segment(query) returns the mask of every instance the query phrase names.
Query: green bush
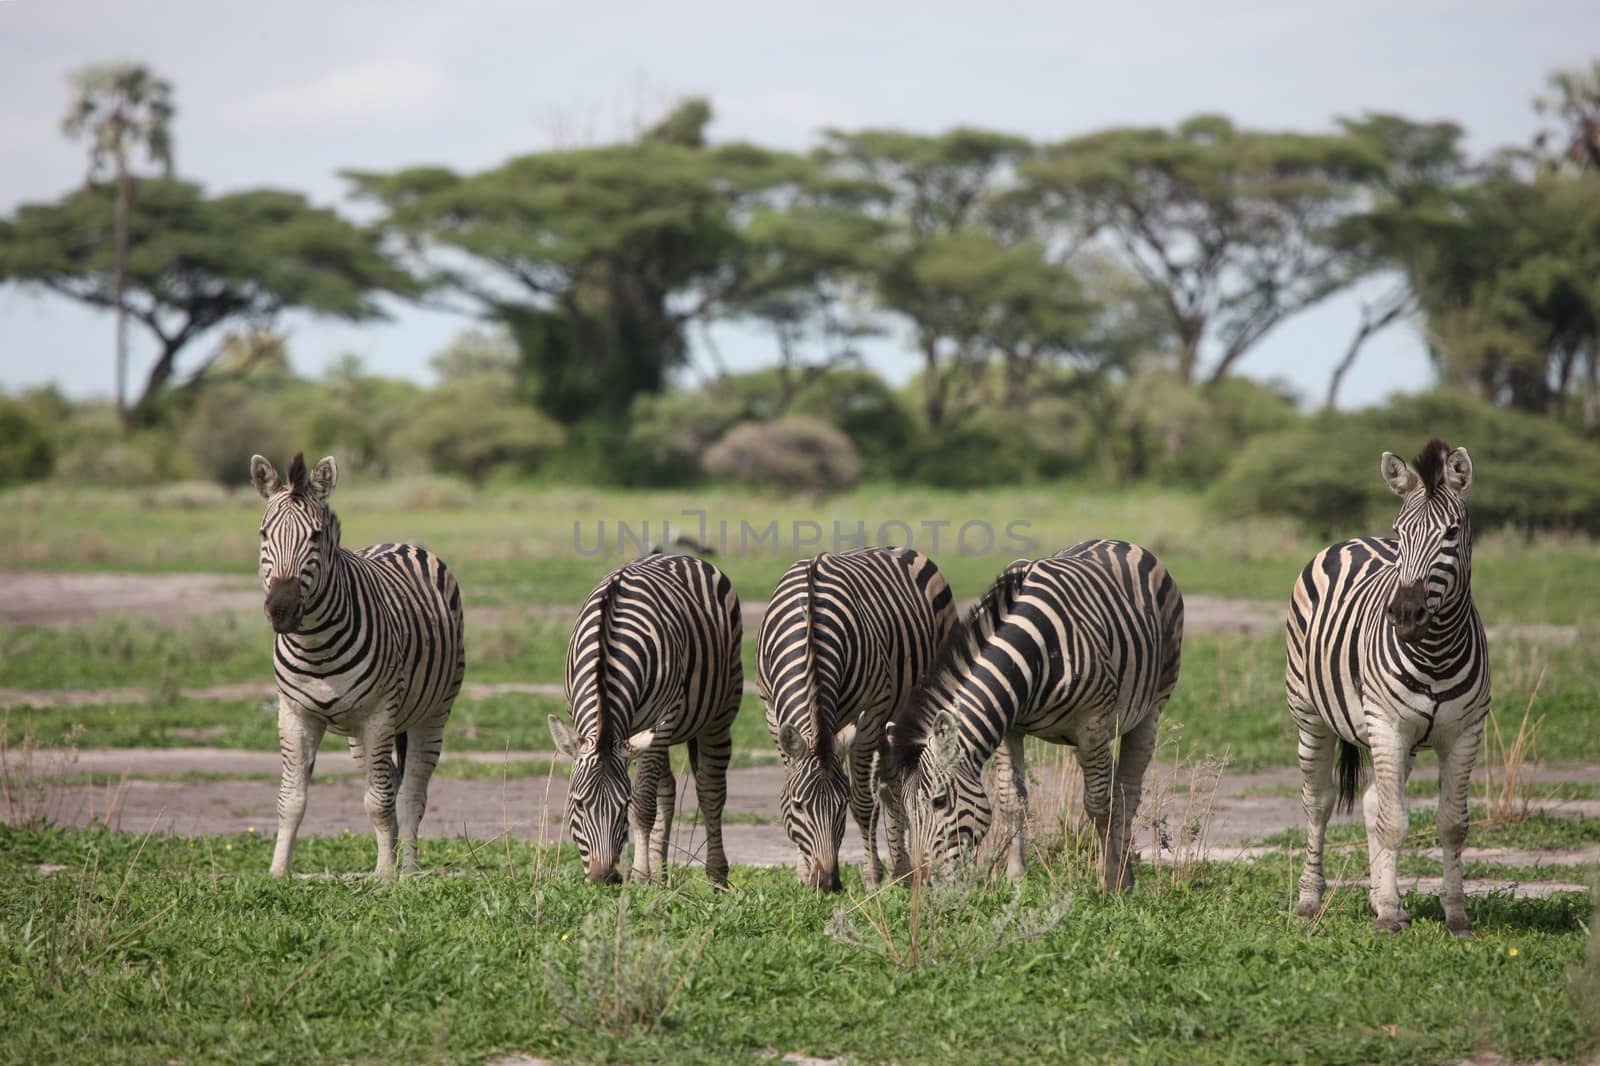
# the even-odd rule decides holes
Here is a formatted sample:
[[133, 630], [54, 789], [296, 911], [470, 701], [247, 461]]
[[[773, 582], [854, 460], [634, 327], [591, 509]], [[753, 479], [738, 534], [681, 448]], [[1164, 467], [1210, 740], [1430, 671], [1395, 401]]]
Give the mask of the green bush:
[[249, 485], [250, 461], [253, 453], [269, 456], [282, 466], [295, 449], [293, 435], [282, 420], [264, 408], [247, 388], [236, 384], [207, 389], [195, 400], [182, 433], [180, 446], [195, 473], [205, 479], [231, 489]]
[[492, 473], [534, 474], [564, 444], [566, 436], [561, 426], [530, 406], [513, 401], [497, 379], [485, 378], [450, 381], [417, 402], [408, 425], [397, 436], [397, 443], [420, 453], [434, 472], [460, 475], [480, 486]]
[[906, 471], [908, 479], [914, 482], [941, 488], [968, 489], [1019, 483], [1032, 480], [1038, 472], [1038, 453], [1021, 430], [1017, 420], [996, 412], [981, 412], [935, 430], [924, 430], [913, 462]]
[[1384, 406], [1351, 413], [1324, 414], [1293, 430], [1255, 438], [1242, 449], [1211, 493], [1212, 504], [1224, 514], [1289, 515], [1323, 535], [1381, 530], [1398, 505], [1377, 474], [1379, 457], [1386, 449], [1409, 459], [1434, 435], [1468, 449], [1473, 458], [1474, 482], [1468, 502], [1478, 530], [1510, 525], [1527, 530], [1555, 529], [1600, 532], [1600, 449], [1557, 421], [1497, 407], [1455, 392], [1440, 391], [1398, 398]]
[[627, 462], [618, 473], [623, 484], [679, 485], [693, 482], [703, 474], [701, 460], [706, 450], [734, 425], [748, 416], [740, 401], [728, 391], [711, 389], [638, 396], [633, 403], [630, 421], [625, 433]]
[[796, 393], [788, 410], [790, 414], [813, 417], [828, 422], [848, 436], [862, 457], [867, 474], [874, 477], [892, 477], [902, 472], [914, 459], [912, 452], [917, 440], [917, 424], [911, 413], [891, 388], [878, 375], [866, 370], [847, 367], [834, 369], [815, 377]]
[[52, 472], [56, 453], [53, 437], [44, 420], [35, 413], [33, 406], [21, 400], [0, 396], [0, 486], [44, 478]]

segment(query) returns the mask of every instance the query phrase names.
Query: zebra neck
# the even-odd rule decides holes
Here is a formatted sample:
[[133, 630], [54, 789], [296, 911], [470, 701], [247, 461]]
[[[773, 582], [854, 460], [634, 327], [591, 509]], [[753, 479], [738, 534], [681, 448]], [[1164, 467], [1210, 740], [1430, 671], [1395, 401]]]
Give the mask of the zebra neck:
[[1425, 671], [1436, 676], [1443, 676], [1451, 672], [1451, 668], [1473, 649], [1478, 624], [1475, 608], [1469, 588], [1465, 588], [1443, 603], [1425, 638], [1414, 644], [1406, 644], [1393, 637], [1402, 656]]
[[341, 548], [334, 553], [325, 582], [307, 605], [299, 629], [293, 634], [286, 635], [290, 643], [301, 649], [313, 649], [344, 643], [361, 626], [358, 612], [353, 609], [355, 596], [355, 575], [350, 553]]
[[981, 768], [997, 749], [1012, 725], [1015, 708], [995, 706], [992, 700], [976, 697], [964, 691], [965, 684], [949, 690], [947, 699], [942, 701], [956, 720], [963, 755], [974, 768]]

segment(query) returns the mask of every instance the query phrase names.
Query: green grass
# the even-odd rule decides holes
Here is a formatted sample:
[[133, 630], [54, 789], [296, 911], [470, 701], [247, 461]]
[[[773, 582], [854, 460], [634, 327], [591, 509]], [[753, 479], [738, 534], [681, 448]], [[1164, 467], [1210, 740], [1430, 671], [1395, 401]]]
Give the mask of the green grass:
[[[583, 1061], [759, 1062], [772, 1050], [900, 1062], [1354, 1062], [1435, 1063], [1489, 1047], [1512, 1059], [1576, 1058], [1583, 1038], [1569, 979], [1582, 960], [1589, 902], [1578, 895], [1527, 901], [1494, 896], [1469, 902], [1479, 938], [1459, 944], [1442, 931], [1436, 900], [1408, 898], [1417, 925], [1399, 937], [1374, 937], [1358, 894], [1347, 893], [1313, 932], [1292, 918], [1288, 862], [1203, 869], [1193, 889], [1103, 897], [1069, 869], [1036, 868], [1022, 889], [1024, 913], [1041, 912], [1058, 900], [1063, 880], [1078, 891], [1062, 922], [1039, 939], [905, 969], [823, 935], [838, 900], [801, 890], [790, 871], [734, 868], [731, 893], [714, 893], [697, 871], [676, 871], [671, 889], [583, 885], [573, 853], [500, 842], [428, 842], [423, 858], [435, 875], [380, 886], [361, 876], [274, 882], [260, 875], [271, 844], [252, 835], [202, 840], [55, 829], [24, 833], [0, 827], [0, 995], [7, 1021], [0, 1061], [195, 1062], [477, 1061], [512, 1051]], [[619, 893], [628, 897], [622, 956], [639, 988], [667, 1001], [658, 1024], [634, 1024], [605, 1010], [607, 988], [585, 987], [595, 1025], [570, 1021], [574, 976], [610, 962]], [[306, 838], [297, 856], [302, 871], [346, 873], [367, 868], [369, 839]], [[1011, 897], [1003, 886], [976, 890], [957, 917], [992, 923]], [[891, 937], [907, 938], [908, 900], [897, 890], [879, 908]], [[67, 869], [41, 875], [45, 861]]]
[[[1537, 811], [1518, 821], [1500, 822], [1486, 820], [1482, 808], [1474, 803], [1469, 809], [1470, 824], [1468, 846], [1479, 848], [1499, 847], [1525, 849], [1571, 849], [1600, 843], [1600, 818], [1560, 816]], [[1404, 848], [1438, 847], [1434, 807], [1415, 805], [1409, 808], [1409, 829]], [[1365, 827], [1360, 818], [1332, 823], [1326, 832], [1329, 845], [1360, 844], [1364, 847], [1366, 839]], [[1303, 849], [1306, 838], [1304, 827], [1296, 827], [1265, 837], [1261, 843]]]
[[[723, 549], [718, 558], [746, 599], [765, 599], [788, 563], [817, 549], [794, 545], [794, 522], [816, 522], [831, 548], [836, 521], [848, 539], [860, 523], [891, 542], [905, 542], [906, 533], [884, 523], [906, 522], [917, 546], [933, 553], [960, 597], [977, 597], [1012, 557], [1047, 553], [1090, 536], [1113, 536], [1142, 542], [1160, 554], [1186, 592], [1285, 601], [1295, 576], [1321, 543], [1277, 521], [1219, 522], [1194, 493], [1151, 489], [1119, 491], [1060, 485], [979, 493], [869, 486], [816, 503], [719, 489], [673, 493], [559, 488], [503, 489], [477, 494], [449, 483], [400, 481], [342, 486], [337, 500], [348, 546], [395, 539], [422, 542], [437, 551], [458, 573], [468, 605], [577, 604], [608, 568], [634, 552], [631, 542], [617, 547], [617, 523], [649, 524], [654, 537], [667, 520], [679, 531], [699, 533], [689, 509], [707, 514], [707, 539]], [[126, 491], [39, 486], [0, 493], [0, 566], [98, 570], [201, 571], [254, 578], [260, 501], [246, 490], [227, 496], [205, 485]], [[1586, 585], [1571, 579], [1600, 565], [1600, 546], [1591, 540], [1487, 534], [1476, 545], [1475, 589], [1490, 620], [1573, 623], [1597, 614]], [[762, 530], [777, 521], [784, 543], [753, 540], [740, 549], [741, 526]], [[958, 547], [958, 527], [979, 519], [997, 530], [992, 549], [974, 529]], [[592, 556], [600, 521], [606, 522], [606, 554]], [[1028, 523], [1009, 536], [1010, 522]]]

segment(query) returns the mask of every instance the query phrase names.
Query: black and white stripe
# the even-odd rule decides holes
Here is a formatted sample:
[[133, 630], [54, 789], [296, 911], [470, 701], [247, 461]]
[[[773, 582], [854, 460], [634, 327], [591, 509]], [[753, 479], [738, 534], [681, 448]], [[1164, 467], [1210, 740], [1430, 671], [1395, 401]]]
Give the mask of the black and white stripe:
[[[631, 830], [634, 877], [645, 879], [665, 874], [676, 795], [669, 760], [669, 746], [686, 742], [707, 837], [706, 869], [712, 882], [726, 886], [728, 865], [720, 832], [733, 723], [742, 697], [741, 624], [738, 598], [729, 579], [713, 565], [685, 554], [651, 554], [627, 563], [607, 576], [590, 594], [580, 610], [566, 657], [566, 691], [574, 726], [552, 715], [549, 726], [557, 748], [574, 760], [569, 792], [569, 825], [591, 881], [617, 880], [616, 866]], [[638, 760], [637, 780], [629, 781], [628, 762]]]
[[402, 848], [401, 868], [416, 870], [418, 829], [425, 810], [427, 785], [440, 756], [444, 726], [461, 687], [465, 666], [461, 600], [455, 580], [438, 556], [414, 545], [385, 544], [348, 552], [340, 546], [340, 523], [328, 504], [338, 476], [333, 458], [323, 458], [310, 473], [297, 453], [284, 483], [269, 461], [258, 455], [252, 458], [252, 482], [267, 503], [261, 526], [260, 573], [266, 594], [265, 612], [277, 633], [274, 650], [282, 771], [278, 803], [278, 832], [271, 873], [287, 875], [319, 744], [326, 732], [349, 737], [350, 748], [368, 781], [364, 804], [379, 842], [376, 872], [381, 878], [395, 873], [397, 835]]
[[1296, 911], [1307, 917], [1318, 914], [1325, 885], [1323, 869], [1324, 831], [1336, 796], [1348, 810], [1359, 786], [1361, 752], [1368, 749], [1375, 773], [1362, 801], [1368, 834], [1372, 905], [1377, 930], [1394, 931], [1410, 923], [1397, 894], [1397, 859], [1408, 821], [1404, 786], [1418, 749], [1432, 746], [1439, 754], [1438, 830], [1444, 854], [1442, 901], [1448, 929], [1460, 936], [1471, 935], [1462, 890], [1460, 857], [1466, 834], [1470, 776], [1491, 704], [1486, 638], [1471, 595], [1471, 528], [1464, 500], [1473, 479], [1468, 452], [1434, 439], [1410, 466], [1386, 452], [1379, 467], [1387, 485], [1403, 500], [1392, 539], [1364, 538], [1333, 544], [1314, 557], [1295, 584], [1287, 624], [1286, 696], [1297, 728], [1309, 842]]
[[[1184, 600], [1164, 566], [1146, 549], [1118, 540], [1085, 541], [1044, 560], [1014, 562], [957, 629], [903, 712], [893, 719], [879, 761], [885, 801], [899, 806], [906, 820], [913, 865], [924, 874], [943, 877], [987, 836], [994, 814], [981, 772], [992, 754], [996, 760], [996, 803], [1009, 828], [1008, 875], [1016, 879], [1024, 873], [1023, 825], [1027, 810], [1022, 738], [1029, 735], [1074, 746], [1084, 777], [1084, 808], [1096, 826], [1104, 851], [1104, 881], [1109, 888], [1125, 888], [1133, 879], [1127, 859], [1131, 825], [1155, 742], [1160, 715], [1179, 677]], [[1119, 752], [1114, 759], [1111, 744], [1120, 738]]]
[[[875, 837], [879, 806], [871, 778], [873, 759], [888, 719], [903, 706], [956, 621], [950, 587], [932, 560], [916, 550], [870, 547], [798, 561], [784, 573], [766, 609], [757, 643], [757, 683], [768, 725], [785, 763], [785, 779], [780, 798], [784, 830], [797, 849], [797, 871], [808, 886], [839, 890], [839, 854], [848, 806], [861, 832], [867, 858], [863, 878], [874, 887], [883, 875]], [[909, 870], [902, 829], [892, 817], [885, 828], [895, 877]]]

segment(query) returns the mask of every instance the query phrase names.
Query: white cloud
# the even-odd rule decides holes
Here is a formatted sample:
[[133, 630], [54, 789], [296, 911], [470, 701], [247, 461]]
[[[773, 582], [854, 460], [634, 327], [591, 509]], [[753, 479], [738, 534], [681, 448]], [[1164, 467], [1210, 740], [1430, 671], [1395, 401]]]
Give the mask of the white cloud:
[[409, 125], [438, 116], [445, 83], [443, 72], [432, 64], [404, 59], [368, 62], [341, 69], [298, 84], [275, 88], [249, 95], [229, 109], [234, 120], [265, 127], [331, 128], [370, 123]]

